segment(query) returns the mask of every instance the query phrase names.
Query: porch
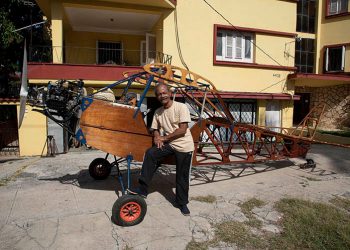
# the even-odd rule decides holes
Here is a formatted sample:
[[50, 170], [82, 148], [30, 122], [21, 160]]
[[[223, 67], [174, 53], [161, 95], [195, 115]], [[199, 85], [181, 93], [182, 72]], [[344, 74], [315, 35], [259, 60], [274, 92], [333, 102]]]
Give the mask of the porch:
[[143, 65], [156, 62], [166, 63], [170, 64], [172, 57], [163, 50], [163, 25], [164, 19], [175, 7], [176, 1], [163, 0], [135, 1], [118, 0], [108, 1], [89, 1], [83, 2], [74, 0], [67, 2], [59, 1], [38, 0], [37, 2], [51, 24], [51, 38], [52, 42], [50, 46], [44, 46], [29, 44], [28, 51], [28, 78], [31, 83], [40, 83], [40, 80], [52, 80], [64, 78], [69, 79], [83, 79], [88, 82], [89, 80], [100, 81], [110, 81], [120, 79], [123, 71], [138, 69]]

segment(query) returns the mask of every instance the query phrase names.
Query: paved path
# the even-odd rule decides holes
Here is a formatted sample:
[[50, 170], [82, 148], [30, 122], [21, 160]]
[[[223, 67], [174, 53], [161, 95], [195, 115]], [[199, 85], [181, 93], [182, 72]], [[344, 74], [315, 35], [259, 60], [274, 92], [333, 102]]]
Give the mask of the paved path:
[[[103, 156], [102, 152], [94, 151], [73, 152], [51, 158], [29, 158], [0, 161], [0, 242], [0, 249], [124, 249], [128, 248], [139, 249], [184, 249], [190, 240], [203, 241], [214, 236], [211, 224], [225, 220], [233, 220], [242, 221], [247, 220], [237, 204], [254, 197], [266, 201], [264, 208], [254, 210], [255, 215], [263, 221], [266, 230], [279, 231], [268, 223], [276, 220], [281, 216], [272, 210], [273, 203], [283, 197], [297, 197], [318, 201], [327, 201], [335, 196], [350, 196], [350, 150], [322, 145], [314, 145], [307, 157], [314, 159], [318, 166], [313, 172], [309, 169], [303, 170], [298, 167], [300, 160], [286, 161], [255, 165], [217, 168], [193, 169], [190, 193], [190, 197], [214, 195], [218, 201], [210, 204], [196, 201], [190, 201], [191, 217], [184, 217], [172, 204], [174, 197], [174, 180], [175, 174], [172, 167], [163, 167], [155, 177], [149, 197], [147, 198], [148, 212], [143, 222], [137, 226], [124, 228], [115, 225], [110, 221], [111, 209], [120, 192], [120, 188], [114, 172], [106, 181], [94, 181], [88, 174], [87, 167], [93, 159]], [[139, 165], [135, 165], [134, 178], [138, 173]], [[214, 182], [207, 182], [214, 177]]]

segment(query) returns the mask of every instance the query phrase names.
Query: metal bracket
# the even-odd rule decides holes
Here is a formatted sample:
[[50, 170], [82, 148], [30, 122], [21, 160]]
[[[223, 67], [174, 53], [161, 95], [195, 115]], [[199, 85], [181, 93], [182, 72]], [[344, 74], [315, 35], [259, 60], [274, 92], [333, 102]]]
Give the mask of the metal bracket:
[[77, 140], [84, 144], [86, 144], [86, 139], [82, 131], [82, 129], [79, 129], [76, 134], [75, 136]]
[[94, 99], [87, 97], [85, 97], [82, 99], [81, 110], [84, 111], [92, 104], [93, 100]]

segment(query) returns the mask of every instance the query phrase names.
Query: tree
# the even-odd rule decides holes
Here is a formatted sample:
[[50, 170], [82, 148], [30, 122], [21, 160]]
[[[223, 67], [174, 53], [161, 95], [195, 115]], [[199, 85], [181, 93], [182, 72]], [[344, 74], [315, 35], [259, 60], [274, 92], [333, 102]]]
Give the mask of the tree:
[[0, 87], [0, 95], [6, 95], [8, 87], [9, 76], [15, 72], [20, 70], [23, 54], [23, 49], [24, 39], [27, 39], [27, 46], [30, 47], [34, 44], [39, 45], [50, 45], [49, 23], [43, 26], [32, 26], [26, 29], [16, 31], [23, 27], [29, 26], [35, 23], [42, 22], [44, 18], [43, 14], [37, 5], [34, 0], [1, 0], [0, 7]]

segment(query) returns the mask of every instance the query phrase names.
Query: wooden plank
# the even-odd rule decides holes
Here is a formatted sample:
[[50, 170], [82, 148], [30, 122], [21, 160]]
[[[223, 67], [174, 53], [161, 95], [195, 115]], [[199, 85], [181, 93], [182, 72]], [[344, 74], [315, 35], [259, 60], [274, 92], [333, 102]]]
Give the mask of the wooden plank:
[[83, 111], [80, 122], [80, 126], [82, 130], [88, 145], [108, 153], [124, 158], [128, 155], [131, 154], [136, 161], [143, 161], [143, 155], [148, 148], [152, 146], [152, 138], [146, 126], [141, 113], [138, 113], [135, 119], [133, 116], [136, 110], [134, 107], [98, 100], [94, 100], [90, 106], [85, 110]]
[[115, 131], [129, 132], [138, 134], [149, 135], [147, 128], [140, 112], [138, 114], [135, 119], [133, 116], [136, 110], [135, 108], [124, 105], [120, 105], [109, 102], [98, 100], [94, 100], [90, 106], [84, 111], [83, 111], [80, 122], [80, 125], [84, 126], [93, 127]]
[[80, 126], [83, 132], [87, 141], [87, 144], [110, 154], [125, 158], [127, 155], [131, 154], [136, 161], [143, 161], [143, 157], [146, 150], [152, 146], [152, 137], [149, 135], [145, 135], [135, 134], [127, 132], [114, 131], [98, 128], [84, 126]]

